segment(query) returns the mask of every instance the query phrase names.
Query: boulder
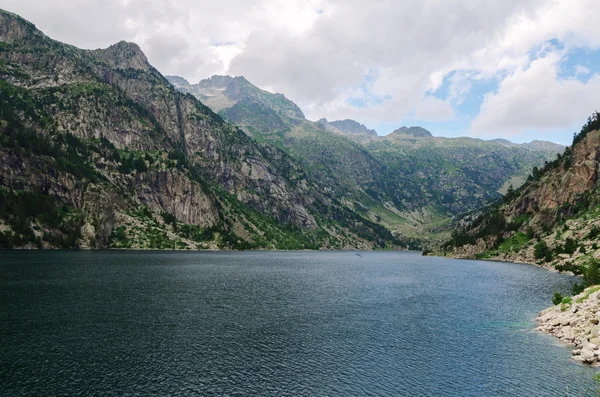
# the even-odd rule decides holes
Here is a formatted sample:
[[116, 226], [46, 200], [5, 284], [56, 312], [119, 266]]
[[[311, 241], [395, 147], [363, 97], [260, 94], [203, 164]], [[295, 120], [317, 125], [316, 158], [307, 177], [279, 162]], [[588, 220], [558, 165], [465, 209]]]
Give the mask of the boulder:
[[594, 350], [587, 348], [583, 348], [585, 349], [582, 349], [580, 354], [579, 356], [583, 362], [591, 363], [597, 360], [594, 354]]

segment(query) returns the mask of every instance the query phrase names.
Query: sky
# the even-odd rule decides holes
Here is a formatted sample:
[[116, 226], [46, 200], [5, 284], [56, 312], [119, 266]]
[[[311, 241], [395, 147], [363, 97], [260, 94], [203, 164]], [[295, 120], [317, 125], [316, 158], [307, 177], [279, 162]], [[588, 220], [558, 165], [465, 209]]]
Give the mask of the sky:
[[384, 135], [403, 125], [421, 125], [437, 136], [471, 136], [485, 139], [505, 138], [519, 143], [539, 139], [568, 144], [593, 112], [600, 109], [600, 0], [362, 0], [0, 0], [0, 7], [23, 16], [52, 38], [83, 48], [104, 48], [121, 40], [136, 42], [146, 54], [150, 62], [164, 74], [183, 76], [193, 83], [215, 74], [242, 75], [260, 88], [282, 93], [299, 105], [310, 120], [353, 118]]

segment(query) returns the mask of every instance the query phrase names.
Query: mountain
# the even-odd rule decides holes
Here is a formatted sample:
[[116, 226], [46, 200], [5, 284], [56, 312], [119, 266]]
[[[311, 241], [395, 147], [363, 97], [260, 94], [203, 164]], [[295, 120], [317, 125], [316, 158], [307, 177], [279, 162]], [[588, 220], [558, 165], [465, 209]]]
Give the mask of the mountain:
[[181, 91], [194, 95], [205, 104], [225, 118], [226, 120], [239, 126], [250, 127], [263, 131], [279, 131], [287, 128], [288, 124], [295, 125], [304, 120], [304, 115], [298, 106], [281, 94], [273, 94], [258, 88], [247, 81], [244, 77], [216, 76], [201, 81], [193, 86], [180, 77], [168, 75], [167, 79]]
[[[209, 100], [197, 97], [220, 114], [226, 120], [235, 124], [258, 142], [269, 144], [281, 149], [301, 164], [311, 177], [318, 181], [347, 205], [373, 222], [380, 223], [378, 216], [372, 210], [375, 206], [390, 219], [403, 223], [405, 219], [386, 207], [384, 203], [398, 201], [386, 180], [387, 171], [385, 165], [381, 164], [361, 145], [348, 137], [348, 133], [331, 126], [327, 128], [320, 123], [306, 120], [300, 109], [293, 103], [280, 94], [273, 94], [253, 86], [243, 77], [214, 76], [184, 90], [188, 92], [198, 92]], [[404, 234], [397, 231], [396, 236]], [[227, 107], [221, 107], [227, 101]]]
[[369, 129], [365, 126], [353, 120], [348, 119], [329, 122], [327, 119], [323, 118], [318, 121], [318, 123], [322, 128], [340, 135], [344, 135], [348, 138], [359, 143], [365, 143], [378, 138], [378, 134], [375, 130]]
[[366, 145], [368, 151], [387, 165], [394, 173], [403, 174], [404, 185], [412, 185], [414, 191], [420, 186], [427, 186], [416, 199], [425, 202], [438, 202], [451, 213], [455, 215], [478, 208], [506, 193], [510, 185], [517, 187], [524, 183], [531, 168], [556, 157], [565, 148], [559, 145], [551, 144], [554, 150], [542, 151], [534, 151], [525, 145], [511, 143], [507, 145], [496, 141], [488, 141], [466, 137], [454, 138], [435, 137], [425, 129], [412, 127], [408, 129], [404, 128]]
[[418, 138], [430, 138], [434, 136], [427, 130], [421, 127], [415, 126], [409, 127], [411, 128], [406, 127], [402, 127], [392, 132], [391, 135], [405, 135], [409, 137]]
[[[313, 177], [295, 160], [282, 150], [250, 138], [238, 128], [228, 123], [191, 95], [180, 93], [152, 66], [138, 46], [132, 43], [120, 42], [106, 49], [83, 50], [50, 39], [30, 23], [14, 14], [0, 10], [0, 247], [177, 248], [373, 248], [409, 243], [400, 241], [382, 226], [367, 219], [344, 203], [341, 197]], [[227, 95], [243, 98], [245, 80], [234, 78]], [[277, 111], [284, 113], [288, 110], [283, 103]], [[218, 86], [223, 83], [217, 78], [212, 84]]]
[[581, 273], [580, 266], [590, 258], [600, 258], [599, 240], [600, 232], [600, 191], [599, 183], [600, 149], [600, 114], [595, 113], [563, 154], [541, 168], [535, 167], [524, 185], [506, 195], [503, 201], [498, 203], [481, 213], [476, 213], [462, 220], [461, 225], [452, 235], [452, 239], [445, 244], [444, 250], [447, 255], [474, 258], [490, 258], [540, 264], [560, 270], [570, 270], [576, 273]]
[[399, 236], [440, 239], [449, 236], [451, 219], [461, 213], [474, 210], [498, 198], [507, 191], [510, 185], [519, 186], [524, 182], [530, 169], [553, 159], [564, 150], [564, 146], [548, 143], [514, 144], [508, 141], [487, 141], [470, 138], [438, 138], [422, 127], [403, 127], [381, 138], [376, 132], [353, 120], [329, 121], [322, 119], [316, 122], [306, 120], [297, 106], [280, 94], [269, 93], [253, 85], [243, 77], [213, 76], [194, 85], [182, 86], [181, 78], [169, 77], [170, 81], [179, 89], [194, 95], [230, 122], [238, 126], [257, 141], [271, 144], [283, 150], [302, 165], [312, 177], [331, 189], [348, 205], [372, 221], [382, 224]]

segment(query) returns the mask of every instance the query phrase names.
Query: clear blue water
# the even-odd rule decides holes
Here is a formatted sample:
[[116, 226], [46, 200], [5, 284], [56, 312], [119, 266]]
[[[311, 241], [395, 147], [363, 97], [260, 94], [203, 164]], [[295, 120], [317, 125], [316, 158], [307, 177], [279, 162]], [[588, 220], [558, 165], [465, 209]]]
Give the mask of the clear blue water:
[[575, 396], [596, 395], [595, 370], [569, 361], [570, 351], [552, 338], [535, 330], [535, 315], [550, 304], [553, 291], [568, 292], [574, 279], [527, 265], [442, 259], [404, 253], [305, 252], [195, 253], [158, 252], [0, 252], [0, 396], [200, 396], [217, 395], [240, 396]]

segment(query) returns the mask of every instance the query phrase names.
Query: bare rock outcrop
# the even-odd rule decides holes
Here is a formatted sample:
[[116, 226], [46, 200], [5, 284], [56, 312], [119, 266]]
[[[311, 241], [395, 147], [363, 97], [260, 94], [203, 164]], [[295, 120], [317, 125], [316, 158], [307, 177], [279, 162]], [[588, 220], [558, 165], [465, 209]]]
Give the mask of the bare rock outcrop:
[[553, 170], [536, 183], [529, 185], [523, 193], [520, 200], [516, 201], [508, 211], [509, 213], [522, 214], [529, 212], [536, 213], [535, 223], [545, 224], [544, 213], [537, 209], [545, 209], [552, 210], [563, 204], [573, 203], [578, 196], [596, 185], [598, 181], [598, 167], [600, 159], [600, 129], [589, 133], [574, 147], [570, 161], [561, 163], [558, 168]]
[[214, 226], [219, 220], [218, 210], [208, 194], [204, 192], [198, 184], [191, 181], [184, 175], [176, 170], [166, 170], [136, 174], [135, 187], [139, 201], [158, 213], [165, 212], [173, 214], [179, 221], [204, 227]]

